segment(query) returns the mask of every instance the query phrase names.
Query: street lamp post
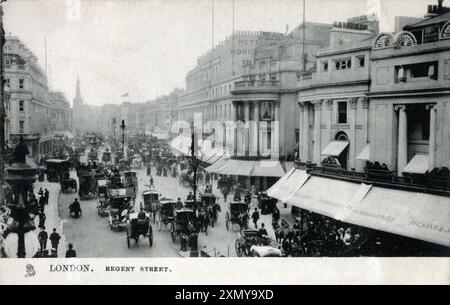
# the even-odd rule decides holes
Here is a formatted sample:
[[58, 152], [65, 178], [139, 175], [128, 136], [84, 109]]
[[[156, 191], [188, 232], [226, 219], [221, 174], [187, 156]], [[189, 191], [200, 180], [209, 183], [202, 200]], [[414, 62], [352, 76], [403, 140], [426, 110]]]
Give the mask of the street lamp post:
[[[193, 186], [192, 184], [193, 190], [194, 204], [196, 207], [197, 199], [197, 175], [198, 163], [198, 159], [196, 155], [197, 147], [197, 139], [196, 139], [194, 126], [192, 126], [191, 129], [191, 158], [193, 173]], [[196, 229], [195, 232], [191, 232], [190, 237], [190, 243], [191, 251], [190, 256], [195, 257], [199, 256], [198, 255], [198, 233]], [[197, 209], [195, 212], [198, 213]]]
[[124, 159], [125, 155], [125, 145], [124, 147], [125, 139], [125, 127], [126, 129], [125, 121], [123, 118], [122, 121], [120, 128], [122, 129], [122, 156]]

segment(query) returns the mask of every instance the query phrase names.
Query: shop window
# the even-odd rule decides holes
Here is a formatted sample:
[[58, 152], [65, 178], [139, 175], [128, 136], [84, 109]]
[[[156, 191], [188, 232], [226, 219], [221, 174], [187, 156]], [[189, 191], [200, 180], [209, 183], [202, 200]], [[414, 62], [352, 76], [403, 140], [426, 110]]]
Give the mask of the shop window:
[[346, 124], [347, 122], [347, 102], [339, 102], [337, 103], [338, 107], [338, 124]]

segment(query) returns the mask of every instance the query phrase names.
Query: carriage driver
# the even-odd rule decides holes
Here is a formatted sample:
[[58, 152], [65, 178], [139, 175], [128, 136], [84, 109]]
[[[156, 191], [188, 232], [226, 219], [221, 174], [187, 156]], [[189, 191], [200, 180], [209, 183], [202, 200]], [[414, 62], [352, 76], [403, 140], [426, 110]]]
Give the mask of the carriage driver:
[[194, 200], [194, 196], [193, 196], [192, 192], [189, 192], [188, 197], [187, 195], [187, 200]]

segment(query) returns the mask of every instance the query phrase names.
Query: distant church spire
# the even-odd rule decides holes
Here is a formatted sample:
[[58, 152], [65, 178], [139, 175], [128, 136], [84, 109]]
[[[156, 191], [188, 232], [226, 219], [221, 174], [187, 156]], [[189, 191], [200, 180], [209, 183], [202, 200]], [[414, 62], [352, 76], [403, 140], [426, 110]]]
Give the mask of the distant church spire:
[[76, 104], [80, 105], [83, 104], [83, 101], [81, 96], [80, 81], [79, 77], [77, 77], [76, 92], [76, 94], [74, 100], [74, 105]]

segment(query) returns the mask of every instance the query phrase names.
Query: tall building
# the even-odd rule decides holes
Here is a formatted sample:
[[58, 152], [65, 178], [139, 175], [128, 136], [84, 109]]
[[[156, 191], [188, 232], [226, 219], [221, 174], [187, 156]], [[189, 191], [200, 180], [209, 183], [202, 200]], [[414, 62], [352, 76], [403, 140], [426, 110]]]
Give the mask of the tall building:
[[450, 105], [450, 10], [439, 1], [437, 6], [429, 6], [424, 19], [405, 26], [397, 33], [356, 33], [343, 24], [335, 26], [337, 30], [346, 32], [331, 36], [330, 47], [320, 49], [316, 54], [316, 69], [300, 76], [297, 87], [297, 102], [302, 114], [298, 122], [300, 149], [294, 168], [268, 190], [268, 195], [291, 205], [294, 213], [304, 215], [312, 212], [334, 225], [349, 226], [362, 232], [372, 244], [374, 235], [379, 239], [377, 255], [448, 255], [450, 247], [449, 235], [450, 191]]
[[84, 100], [82, 96], [81, 89], [80, 80], [81, 79], [77, 78], [76, 87], [76, 91], [75, 96], [73, 100], [73, 129], [75, 134], [79, 135], [85, 132], [92, 131], [98, 131], [103, 123], [99, 119], [101, 114], [100, 107], [95, 106], [87, 104]]
[[5, 81], [10, 95], [9, 114], [9, 141], [13, 144], [18, 142], [19, 137], [23, 137], [30, 151], [30, 156], [37, 158], [39, 153], [39, 137], [51, 131], [50, 120], [50, 115], [51, 105], [48, 98], [48, 91], [47, 78], [44, 71], [39, 65], [36, 57], [23, 43], [20, 39], [14, 36], [6, 36], [4, 51]]

